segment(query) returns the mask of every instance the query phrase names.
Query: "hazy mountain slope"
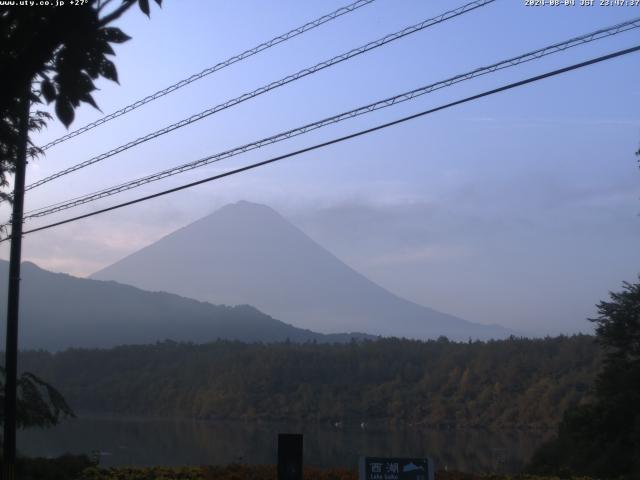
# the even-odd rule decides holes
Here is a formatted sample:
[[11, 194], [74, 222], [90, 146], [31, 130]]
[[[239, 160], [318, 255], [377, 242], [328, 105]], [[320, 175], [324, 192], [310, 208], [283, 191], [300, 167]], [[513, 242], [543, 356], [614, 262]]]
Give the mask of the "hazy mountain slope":
[[[200, 343], [214, 340], [218, 338], [266, 342], [290, 340], [295, 341], [348, 341], [352, 335], [324, 335], [296, 328], [274, 319], [247, 305], [232, 307], [209, 304], [167, 293], [153, 293], [117, 283], [78, 278], [46, 271], [27, 261], [22, 267], [22, 275], [19, 340], [21, 348], [57, 350], [69, 347], [108, 347], [124, 344], [145, 344], [167, 339]], [[0, 290], [6, 293], [8, 262], [0, 260]], [[6, 321], [2, 310], [2, 325]]]
[[324, 332], [351, 330], [365, 331], [373, 334], [428, 338], [445, 335], [455, 339], [504, 337], [512, 333], [502, 327], [474, 324], [411, 302], [394, 295], [369, 280], [340, 261], [269, 207], [245, 202], [239, 202], [226, 207], [169, 235], [93, 275], [95, 279], [114, 280], [149, 290], [167, 291], [201, 300], [227, 304], [250, 304], [269, 314], [298, 326]]

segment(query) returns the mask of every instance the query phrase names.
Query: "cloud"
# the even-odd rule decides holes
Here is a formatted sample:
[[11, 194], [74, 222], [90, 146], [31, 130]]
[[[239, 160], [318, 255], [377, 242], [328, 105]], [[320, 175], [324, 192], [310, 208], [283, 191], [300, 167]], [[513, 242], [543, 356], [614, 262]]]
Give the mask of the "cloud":
[[85, 258], [79, 258], [75, 256], [59, 257], [49, 255], [41, 256], [29, 256], [26, 260], [34, 263], [44, 269], [55, 272], [62, 272], [79, 277], [84, 277], [98, 270], [104, 266], [101, 262], [95, 261]]
[[470, 247], [434, 245], [427, 245], [418, 248], [408, 249], [402, 249], [399, 251], [372, 257], [368, 261], [368, 265], [377, 267], [397, 265], [400, 264], [412, 264], [429, 262], [448, 261], [462, 259], [469, 256], [474, 252]]

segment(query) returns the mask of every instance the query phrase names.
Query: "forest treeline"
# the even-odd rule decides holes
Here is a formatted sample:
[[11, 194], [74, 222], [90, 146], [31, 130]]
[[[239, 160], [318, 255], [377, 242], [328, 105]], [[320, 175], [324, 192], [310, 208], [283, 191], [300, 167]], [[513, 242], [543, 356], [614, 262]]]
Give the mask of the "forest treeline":
[[566, 409], [587, 400], [602, 358], [593, 336], [579, 336], [538, 339], [513, 338], [502, 341], [454, 343], [443, 338], [427, 342], [393, 339], [335, 344], [296, 343], [256, 344], [222, 341], [199, 345], [166, 341], [152, 345], [124, 346], [108, 349], [71, 349], [61, 352], [30, 351], [21, 353], [20, 368], [35, 373], [56, 386], [76, 412], [107, 413], [153, 416], [179, 416], [210, 419], [292, 420], [307, 422], [386, 422], [448, 428], [475, 427], [498, 429], [524, 428], [547, 429], [555, 427]]

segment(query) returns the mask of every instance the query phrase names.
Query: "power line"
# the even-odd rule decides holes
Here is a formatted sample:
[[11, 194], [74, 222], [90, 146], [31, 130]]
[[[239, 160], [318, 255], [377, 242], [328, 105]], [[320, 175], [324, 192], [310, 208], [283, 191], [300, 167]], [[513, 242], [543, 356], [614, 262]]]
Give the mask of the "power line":
[[508, 68], [577, 46], [626, 31], [640, 26], [640, 18], [605, 28], [514, 57], [483, 67], [391, 97], [299, 127], [283, 132], [207, 157], [111, 187], [60, 202], [27, 212], [25, 219], [38, 218], [117, 194], [137, 187], [213, 163], [306, 133], [316, 129], [398, 104], [449, 86], [483, 75]]
[[438, 16], [408, 27], [329, 59], [268, 84], [250, 92], [198, 113], [180, 121], [136, 139], [97, 156], [51, 175], [27, 186], [24, 190], [30, 190], [63, 176], [96, 163], [165, 134], [193, 123], [225, 109], [232, 107], [250, 99], [347, 60], [359, 55], [409, 35], [456, 17], [473, 10], [494, 2], [496, 0], [476, 0], [453, 10], [445, 12]]
[[[498, 93], [591, 65], [639, 51], [640, 45], [595, 58], [589, 60], [512, 83], [487, 91], [408, 116], [318, 144], [252, 164], [183, 185], [95, 211], [25, 231], [24, 235], [48, 229], [125, 207], [216, 180], [250, 170], [285, 159], [358, 137], [446, 109]], [[1, 243], [12, 237], [8, 236], [0, 240]]]
[[118, 110], [48, 143], [40, 148], [46, 150], [58, 144], [88, 131], [136, 109], [148, 103], [164, 96], [205, 77], [234, 64], [322, 25], [371, 3], [376, 0], [359, 0], [318, 18], [286, 33], [275, 37], [254, 47], [205, 69], [198, 73], [190, 76]]

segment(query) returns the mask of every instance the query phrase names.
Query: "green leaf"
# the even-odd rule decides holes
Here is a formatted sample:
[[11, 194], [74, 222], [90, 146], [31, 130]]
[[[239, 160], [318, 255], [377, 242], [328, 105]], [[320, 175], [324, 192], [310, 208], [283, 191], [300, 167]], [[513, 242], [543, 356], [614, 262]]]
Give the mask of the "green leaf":
[[143, 13], [144, 13], [148, 16], [150, 16], [150, 11], [149, 4], [148, 0], [139, 0], [139, 6]]
[[61, 120], [67, 128], [73, 121], [74, 117], [74, 110], [72, 106], [70, 101], [66, 98], [58, 97], [56, 101], [55, 109], [57, 117]]
[[55, 88], [49, 79], [45, 78], [41, 83], [41, 90], [44, 97], [47, 103], [50, 104], [56, 97], [56, 92]]
[[109, 42], [120, 44], [132, 39], [118, 28], [114, 27], [107, 27], [102, 30], [102, 35], [103, 39]]

